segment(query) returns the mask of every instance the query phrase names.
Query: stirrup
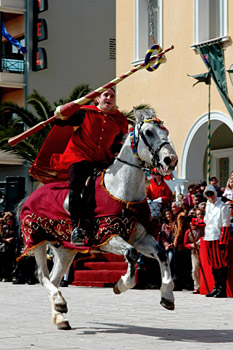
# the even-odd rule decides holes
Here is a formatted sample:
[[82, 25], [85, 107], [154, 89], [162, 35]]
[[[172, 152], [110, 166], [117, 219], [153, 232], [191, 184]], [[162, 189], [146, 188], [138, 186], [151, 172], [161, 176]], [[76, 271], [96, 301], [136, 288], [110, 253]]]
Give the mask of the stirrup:
[[75, 227], [71, 235], [71, 243], [75, 245], [80, 246], [84, 245], [85, 237], [84, 233], [85, 231], [83, 229]]

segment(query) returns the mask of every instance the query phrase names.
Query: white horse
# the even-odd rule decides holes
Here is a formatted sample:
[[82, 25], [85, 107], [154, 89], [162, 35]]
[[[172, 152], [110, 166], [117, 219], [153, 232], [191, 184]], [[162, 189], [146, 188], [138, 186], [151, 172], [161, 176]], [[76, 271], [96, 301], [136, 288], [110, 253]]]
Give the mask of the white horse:
[[[157, 119], [152, 109], [135, 111], [136, 123], [127, 138], [117, 158], [104, 174], [103, 179], [106, 192], [113, 198], [118, 200], [125, 205], [129, 204], [146, 203], [145, 182], [145, 170], [156, 167], [162, 175], [170, 174], [174, 169], [177, 163], [177, 156], [169, 141], [167, 128]], [[46, 249], [48, 234], [50, 237], [49, 241], [55, 241], [54, 235], [61, 232], [64, 219], [59, 222], [50, 212], [51, 204], [47, 209], [46, 215], [41, 213], [41, 207], [44, 202], [44, 196], [48, 195], [48, 185], [44, 185], [31, 194], [21, 208], [21, 224], [25, 245], [33, 238], [35, 242], [30, 246], [33, 250], [38, 267], [38, 279], [48, 292], [51, 304], [53, 323], [60, 329], [70, 329], [70, 325], [64, 314], [67, 313], [67, 304], [58, 288], [63, 276], [68, 270], [79, 248], [66, 249], [62, 244], [54, 244], [54, 265], [50, 275], [47, 266]], [[171, 275], [168, 258], [165, 252], [158, 244], [153, 235], [147, 233], [140, 220], [133, 225], [134, 229], [130, 234], [128, 241], [117, 232], [104, 243], [96, 246], [94, 252], [107, 252], [124, 256], [128, 266], [127, 272], [118, 281], [114, 287], [114, 293], [119, 294], [135, 286], [135, 273], [138, 256], [137, 251], [148, 257], [157, 259], [160, 265], [161, 273], [161, 305], [170, 310], [174, 310], [173, 281]], [[63, 208], [64, 203], [60, 203]], [[70, 224], [70, 234], [72, 228]]]

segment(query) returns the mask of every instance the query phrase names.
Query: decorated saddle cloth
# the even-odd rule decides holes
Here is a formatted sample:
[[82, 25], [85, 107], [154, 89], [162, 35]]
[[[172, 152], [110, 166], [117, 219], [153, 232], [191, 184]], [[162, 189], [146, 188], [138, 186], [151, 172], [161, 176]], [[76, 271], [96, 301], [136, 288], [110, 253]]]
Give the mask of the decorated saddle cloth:
[[89, 254], [91, 250], [97, 249], [100, 246], [107, 243], [109, 239], [115, 235], [120, 235], [127, 242], [136, 230], [138, 220], [150, 231], [150, 210], [146, 199], [140, 202], [126, 202], [113, 197], [107, 190], [104, 185], [104, 172], [97, 179], [95, 185], [95, 216], [92, 224], [93, 232], [88, 234], [88, 243], [84, 246], [75, 246], [70, 243], [72, 230], [72, 224], [68, 212], [65, 211], [63, 204], [69, 192], [68, 183], [50, 183], [42, 186], [32, 193], [25, 203], [21, 211], [21, 225], [25, 248], [21, 257], [27, 254], [31, 249], [45, 241], [56, 242], [60, 244], [66, 248], [73, 249], [81, 253], [85, 253]]

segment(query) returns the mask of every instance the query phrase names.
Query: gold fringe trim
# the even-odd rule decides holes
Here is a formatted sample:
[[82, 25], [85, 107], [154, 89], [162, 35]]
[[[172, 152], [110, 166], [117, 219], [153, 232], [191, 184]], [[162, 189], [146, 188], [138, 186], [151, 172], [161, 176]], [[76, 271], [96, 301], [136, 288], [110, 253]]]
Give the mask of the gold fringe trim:
[[[28, 251], [29, 252], [33, 250], [37, 247], [41, 245], [46, 242], [47, 243], [53, 244], [57, 244], [57, 243], [61, 245], [62, 246], [62, 244], [57, 241], [52, 241], [44, 240], [39, 243], [30, 248], [29, 248], [15, 260], [18, 261], [22, 258], [28, 255]], [[90, 251], [95, 249], [92, 249], [92, 247], [88, 248], [90, 249], [83, 250], [79, 250], [79, 247], [75, 248], [67, 248], [63, 247], [65, 249], [69, 249], [69, 250], [84, 254], [90, 254], [90, 256], [88, 258], [91, 256], [95, 257], [95, 255]], [[74, 260], [76, 261], [83, 258], [81, 258]]]

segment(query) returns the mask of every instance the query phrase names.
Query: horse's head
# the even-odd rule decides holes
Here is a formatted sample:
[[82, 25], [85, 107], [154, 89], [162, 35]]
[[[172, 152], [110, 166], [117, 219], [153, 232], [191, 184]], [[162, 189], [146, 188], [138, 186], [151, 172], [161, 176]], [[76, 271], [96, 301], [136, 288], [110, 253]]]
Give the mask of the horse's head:
[[167, 175], [171, 173], [175, 168], [177, 164], [178, 158], [174, 149], [170, 142], [168, 135], [169, 133], [167, 129], [163, 125], [161, 121], [156, 117], [155, 112], [151, 109], [145, 109], [141, 110], [133, 110], [136, 118], [136, 124], [134, 129], [131, 134], [131, 140], [133, 144], [134, 150], [133, 150], [141, 161], [147, 163], [145, 164], [151, 168], [156, 167], [159, 172], [163, 175]]

